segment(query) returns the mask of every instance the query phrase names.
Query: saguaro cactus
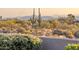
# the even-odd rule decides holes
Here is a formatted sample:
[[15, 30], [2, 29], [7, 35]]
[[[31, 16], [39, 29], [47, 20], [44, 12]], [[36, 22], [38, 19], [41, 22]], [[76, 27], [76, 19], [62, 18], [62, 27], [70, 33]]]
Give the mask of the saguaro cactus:
[[38, 21], [40, 27], [41, 24], [41, 17], [40, 8], [38, 8], [38, 12], [39, 16], [38, 14]]
[[31, 20], [33, 25], [35, 22], [35, 8], [33, 8], [33, 14], [32, 19]]

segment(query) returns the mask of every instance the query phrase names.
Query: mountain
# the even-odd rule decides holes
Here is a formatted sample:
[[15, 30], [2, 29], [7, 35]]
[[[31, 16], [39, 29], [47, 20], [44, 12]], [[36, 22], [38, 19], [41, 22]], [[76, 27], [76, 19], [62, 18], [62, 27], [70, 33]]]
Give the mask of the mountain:
[[[2, 19], [8, 19], [8, 18], [12, 19], [15, 18], [23, 20], [27, 20], [33, 17], [31, 16], [18, 16], [14, 17], [5, 17]], [[52, 15], [54, 16], [41, 16], [42, 20], [48, 20], [55, 19], [61, 17], [66, 17], [64, 16]], [[79, 16], [76, 16], [76, 19], [79, 19]], [[38, 16], [35, 16], [35, 18], [38, 18]]]
[[[20, 16], [16, 18], [19, 19], [26, 20], [32, 18], [32, 16]], [[44, 20], [47, 20], [52, 18], [52, 16], [42, 16], [40, 17]], [[38, 18], [38, 16], [35, 16], [35, 18]]]
[[31, 18], [33, 16], [18, 16], [17, 19], [27, 20]]
[[52, 16], [42, 16], [40, 17], [44, 20], [48, 20], [52, 19]]

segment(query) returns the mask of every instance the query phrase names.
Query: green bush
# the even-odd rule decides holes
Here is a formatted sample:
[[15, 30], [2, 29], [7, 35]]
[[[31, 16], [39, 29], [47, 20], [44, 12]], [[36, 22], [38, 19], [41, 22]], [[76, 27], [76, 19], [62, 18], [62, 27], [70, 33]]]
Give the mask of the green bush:
[[79, 50], [79, 44], [67, 44], [69, 45], [65, 46], [65, 50]]
[[35, 50], [40, 48], [41, 40], [37, 37], [28, 35], [24, 36], [26, 35], [0, 35], [0, 50]]

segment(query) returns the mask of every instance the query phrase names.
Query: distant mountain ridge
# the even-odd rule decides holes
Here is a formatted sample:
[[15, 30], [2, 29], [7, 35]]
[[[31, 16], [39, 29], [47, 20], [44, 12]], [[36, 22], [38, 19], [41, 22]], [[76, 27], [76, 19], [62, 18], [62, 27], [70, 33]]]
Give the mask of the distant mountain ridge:
[[[57, 18], [61, 17], [65, 17], [67, 16], [62, 16], [54, 15], [52, 16], [41, 16], [42, 20], [48, 20]], [[12, 18], [11, 19], [15, 18], [23, 20], [27, 20], [33, 17], [31, 16], [18, 16], [14, 17], [6, 17], [2, 19]], [[76, 20], [79, 20], [79, 16], [75, 16]], [[38, 18], [38, 16], [35, 16], [35, 18]]]
[[[32, 18], [32, 16], [20, 16], [16, 18], [21, 19], [23, 19], [24, 20]], [[51, 16], [41, 16], [41, 18], [45, 20], [50, 19], [53, 17]], [[38, 18], [38, 16], [35, 16], [35, 18]]]

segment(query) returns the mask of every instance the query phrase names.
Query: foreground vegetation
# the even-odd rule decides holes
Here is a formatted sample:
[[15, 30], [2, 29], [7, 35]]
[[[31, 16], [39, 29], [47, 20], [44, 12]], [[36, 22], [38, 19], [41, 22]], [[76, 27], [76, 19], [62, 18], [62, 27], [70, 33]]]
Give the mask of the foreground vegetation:
[[33, 50], [34, 49], [35, 50], [40, 48], [40, 45], [42, 41], [37, 37], [30, 35], [0, 35], [0, 50]]
[[79, 44], [68, 44], [65, 48], [65, 50], [79, 50]]

